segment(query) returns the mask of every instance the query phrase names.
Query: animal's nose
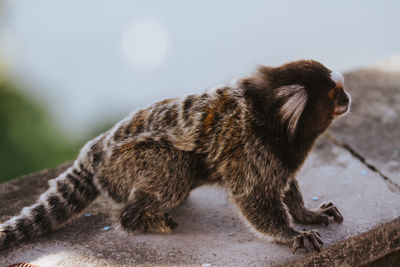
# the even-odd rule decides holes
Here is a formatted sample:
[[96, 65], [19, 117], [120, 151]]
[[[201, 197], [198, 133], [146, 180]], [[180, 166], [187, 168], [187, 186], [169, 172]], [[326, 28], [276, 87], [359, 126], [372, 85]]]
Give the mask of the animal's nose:
[[349, 96], [345, 93], [341, 94], [341, 95], [338, 102], [339, 102], [340, 105], [348, 105], [350, 101]]

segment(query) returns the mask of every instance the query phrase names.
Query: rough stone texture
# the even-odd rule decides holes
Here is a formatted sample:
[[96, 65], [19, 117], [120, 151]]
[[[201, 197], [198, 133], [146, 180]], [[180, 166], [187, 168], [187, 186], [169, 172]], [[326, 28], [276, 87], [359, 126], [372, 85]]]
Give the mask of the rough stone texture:
[[[318, 229], [325, 242], [325, 248], [319, 253], [306, 254], [299, 250], [294, 256], [289, 248], [254, 236], [241, 220], [223, 189], [215, 187], [205, 187], [195, 190], [184, 204], [171, 214], [179, 225], [171, 235], [130, 235], [119, 231], [115, 217], [118, 207], [112, 207], [105, 198], [100, 198], [85, 211], [90, 217], [81, 216], [75, 221], [61, 229], [10, 251], [0, 252], [0, 266], [21, 262], [28, 262], [44, 266], [131, 266], [135, 264], [154, 265], [199, 265], [204, 264], [236, 266], [251, 265], [275, 265], [279, 264], [303, 266], [351, 266], [369, 263], [400, 249], [400, 178], [399, 174], [400, 158], [396, 151], [400, 146], [400, 128], [397, 116], [400, 111], [400, 75], [360, 71], [346, 75], [346, 83], [354, 100], [352, 113], [334, 124], [329, 134], [320, 139], [298, 176], [308, 206], [314, 208], [326, 201], [333, 200], [343, 213], [345, 219], [342, 224], [331, 223], [328, 227], [296, 225], [300, 229]], [[19, 212], [21, 208], [32, 203], [47, 187], [46, 182], [68, 166], [68, 164], [58, 168], [25, 177], [0, 185], [0, 220], [2, 221]], [[390, 258], [393, 263], [399, 257], [394, 254]], [[110, 231], [104, 231], [103, 226], [111, 226]], [[311, 199], [318, 196], [317, 202]]]
[[363, 70], [350, 73], [345, 76], [345, 85], [352, 96], [352, 111], [350, 115], [342, 119], [335, 122], [330, 129], [333, 135], [341, 142], [350, 146], [354, 151], [360, 155], [370, 164], [374, 166], [381, 171], [383, 175], [388, 177], [400, 187], [400, 73], [387, 73], [370, 70]]
[[[0, 266], [18, 262], [29, 262], [44, 266], [81, 266], [85, 264], [100, 266], [112, 265], [127, 266], [134, 264], [204, 264], [239, 266], [248, 265], [267, 265], [276, 264], [295, 259], [300, 260], [306, 254], [302, 251], [292, 254], [288, 248], [267, 240], [262, 240], [254, 236], [241, 220], [222, 189], [215, 187], [203, 187], [193, 192], [187, 201], [174, 212], [173, 216], [179, 225], [171, 235], [129, 235], [122, 232], [117, 228], [117, 223], [112, 215], [119, 210], [109, 205], [105, 198], [98, 199], [86, 212], [92, 215], [89, 217], [81, 216], [74, 222], [61, 229], [11, 251], [0, 253]], [[341, 210], [345, 218], [342, 224], [331, 223], [328, 227], [320, 226], [296, 226], [299, 228], [318, 229], [324, 239], [326, 246], [339, 242], [400, 216], [400, 194], [397, 188], [393, 188], [376, 173], [372, 172], [346, 150], [323, 137], [318, 143], [299, 175], [300, 181], [308, 206], [315, 207], [325, 201], [333, 200]], [[56, 175], [54, 170], [18, 179], [0, 186], [0, 202], [5, 203], [0, 210], [0, 219], [3, 220], [14, 214], [24, 206], [30, 204], [46, 187], [46, 180]], [[111, 226], [111, 230], [105, 232], [103, 226]], [[317, 202], [311, 199], [316, 196], [320, 199]], [[310, 257], [316, 257], [318, 253], [312, 253]]]
[[281, 266], [320, 266], [324, 265], [329, 266], [357, 266], [367, 264], [375, 261], [377, 265], [371, 264], [368, 266], [398, 266], [399, 253], [391, 254], [390, 259], [382, 260], [380, 259], [376, 260], [376, 259], [386, 255], [390, 251], [398, 251], [400, 244], [400, 218], [399, 218], [356, 237], [352, 237], [336, 244], [316, 255], [307, 255], [302, 259], [285, 263]]

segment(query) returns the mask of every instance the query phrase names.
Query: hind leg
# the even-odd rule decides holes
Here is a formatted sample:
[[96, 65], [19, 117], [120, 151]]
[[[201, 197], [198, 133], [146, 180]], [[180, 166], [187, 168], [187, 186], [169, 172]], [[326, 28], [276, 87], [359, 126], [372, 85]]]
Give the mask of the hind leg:
[[172, 231], [177, 225], [171, 218], [168, 213], [162, 211], [162, 205], [155, 195], [150, 193], [147, 193], [143, 191], [139, 190], [135, 191], [133, 199], [128, 202], [125, 206], [121, 212], [120, 216], [120, 220], [122, 227], [127, 231], [132, 232], [149, 233], [147, 232], [158, 233], [168, 233]]
[[171, 232], [177, 225], [168, 214], [171, 209], [177, 206], [188, 196], [194, 176], [194, 169], [196, 162], [195, 156], [191, 153], [177, 150], [167, 144], [162, 145], [155, 143], [146, 142], [145, 144], [140, 144], [136, 145], [130, 160], [132, 164], [138, 170], [132, 175], [136, 178], [127, 202], [121, 212], [120, 217], [121, 224], [124, 229], [131, 232], [149, 232], [164, 233]]

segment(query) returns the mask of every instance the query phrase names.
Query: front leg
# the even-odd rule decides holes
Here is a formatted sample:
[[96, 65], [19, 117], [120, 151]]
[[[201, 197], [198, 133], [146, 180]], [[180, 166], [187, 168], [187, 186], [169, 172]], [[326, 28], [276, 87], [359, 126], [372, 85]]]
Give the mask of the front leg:
[[264, 186], [258, 185], [242, 185], [232, 192], [232, 197], [241, 212], [250, 224], [256, 230], [262, 234], [271, 236], [279, 243], [286, 244], [292, 247], [293, 254], [298, 248], [303, 248], [307, 251], [312, 248], [320, 252], [323, 243], [318, 232], [314, 231], [298, 231], [294, 229], [292, 225], [284, 203], [281, 198], [279, 193], [274, 190], [268, 189]]
[[310, 210], [305, 207], [303, 199], [297, 180], [293, 178], [290, 180], [288, 190], [285, 192], [284, 201], [288, 208], [290, 213], [295, 220], [300, 223], [307, 224], [315, 224], [322, 223], [327, 226], [329, 223], [329, 217], [333, 217], [334, 221], [341, 223], [343, 220], [343, 216], [335, 205], [331, 202], [322, 204], [319, 209], [315, 210]]

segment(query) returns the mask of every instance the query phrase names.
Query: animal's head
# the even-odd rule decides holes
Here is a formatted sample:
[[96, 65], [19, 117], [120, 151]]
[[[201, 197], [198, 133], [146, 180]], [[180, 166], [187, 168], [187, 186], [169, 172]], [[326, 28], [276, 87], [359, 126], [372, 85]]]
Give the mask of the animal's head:
[[[307, 60], [300, 60], [277, 67], [269, 67], [263, 66], [259, 67], [258, 74], [248, 81], [260, 97], [258, 103], [264, 106], [264, 112], [270, 112], [276, 114], [275, 118], [279, 118], [280, 125], [291, 139], [296, 136], [307, 137], [313, 137], [323, 132], [329, 125], [333, 119], [348, 112], [350, 108], [350, 95], [344, 91], [344, 78], [339, 72], [333, 72], [317, 61]], [[264, 114], [268, 118], [269, 114]], [[264, 104], [259, 101], [264, 101]]]

